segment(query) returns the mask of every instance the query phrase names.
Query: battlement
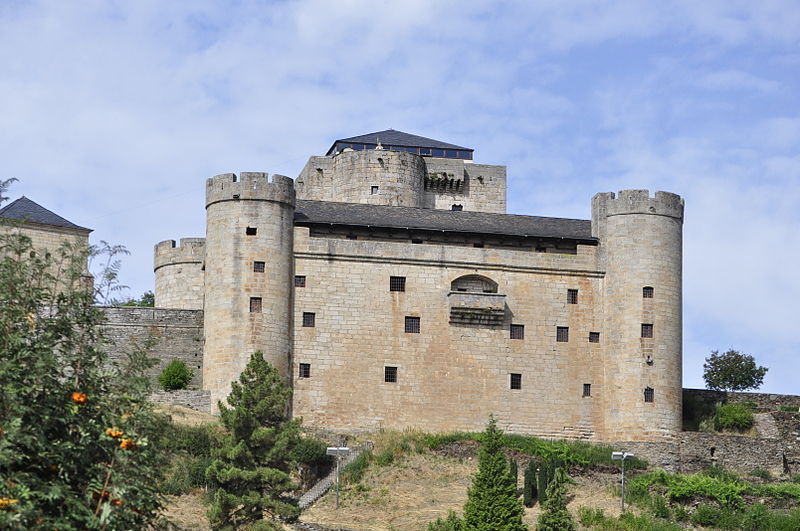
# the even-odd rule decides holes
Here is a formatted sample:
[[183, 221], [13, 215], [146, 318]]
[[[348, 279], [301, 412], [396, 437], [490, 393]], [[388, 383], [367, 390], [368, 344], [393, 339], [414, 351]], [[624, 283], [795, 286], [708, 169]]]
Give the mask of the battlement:
[[182, 238], [179, 245], [177, 247], [175, 240], [168, 240], [160, 242], [154, 246], [154, 271], [164, 266], [169, 265], [189, 263], [201, 263], [205, 255], [205, 238]]
[[655, 197], [650, 197], [649, 190], [621, 190], [617, 194], [610, 192], [596, 194], [592, 200], [593, 219], [618, 215], [637, 214], [650, 214], [670, 217], [682, 221], [684, 214], [684, 200], [677, 194], [661, 191], [655, 192]]
[[206, 185], [206, 206], [223, 201], [236, 201], [240, 200], [267, 201], [283, 203], [293, 206], [295, 205], [294, 180], [286, 176], [274, 174], [271, 178], [264, 172], [241, 172], [239, 176], [233, 173], [220, 174], [208, 179]]

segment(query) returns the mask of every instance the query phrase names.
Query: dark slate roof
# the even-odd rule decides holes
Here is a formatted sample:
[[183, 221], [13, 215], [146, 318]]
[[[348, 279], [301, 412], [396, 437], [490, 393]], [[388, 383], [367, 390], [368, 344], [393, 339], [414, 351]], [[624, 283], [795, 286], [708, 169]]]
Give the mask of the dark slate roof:
[[42, 224], [86, 231], [92, 230], [77, 225], [52, 212], [24, 196], [8, 204], [0, 210], [0, 217], [27, 222]]
[[383, 146], [419, 147], [468, 151], [473, 152], [474, 149], [455, 145], [428, 138], [390, 129], [382, 131], [370, 133], [363, 135], [336, 140], [326, 154], [331, 155], [336, 144], [340, 142], [347, 143], [355, 143], [376, 144], [380, 141]]
[[582, 220], [464, 211], [455, 211], [318, 201], [298, 200], [294, 221], [298, 225], [340, 225], [358, 227], [373, 227], [499, 235], [522, 237], [555, 238], [594, 242], [598, 241], [591, 234], [591, 221]]

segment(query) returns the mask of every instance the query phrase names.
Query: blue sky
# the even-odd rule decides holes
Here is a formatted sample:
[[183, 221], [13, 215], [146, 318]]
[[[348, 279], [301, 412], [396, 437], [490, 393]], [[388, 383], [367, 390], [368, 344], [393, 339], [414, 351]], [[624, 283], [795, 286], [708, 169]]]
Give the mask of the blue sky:
[[334, 139], [391, 128], [476, 148], [476, 162], [508, 165], [509, 212], [589, 219], [592, 194], [629, 188], [673, 191], [685, 197], [684, 267], [684, 384], [702, 388], [702, 362], [711, 349], [740, 348], [770, 368], [763, 390], [799, 394], [800, 209], [800, 4], [793, 0], [721, 1], [418, 1], [174, 2], [152, 1], [21, 2], [5, 0], [0, 11], [0, 178], [18, 177], [10, 196], [27, 196], [72, 221], [95, 229], [93, 239], [125, 245], [133, 254], [124, 260], [122, 277], [134, 296], [153, 288], [152, 247], [158, 241], [204, 234], [204, 180], [220, 172], [261, 171], [296, 176], [310, 155], [323, 154]]

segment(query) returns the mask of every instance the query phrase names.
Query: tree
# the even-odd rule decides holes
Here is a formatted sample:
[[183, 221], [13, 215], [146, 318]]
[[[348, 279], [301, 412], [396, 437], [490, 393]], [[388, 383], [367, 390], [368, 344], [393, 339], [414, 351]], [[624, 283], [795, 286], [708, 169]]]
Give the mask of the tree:
[[123, 306], [129, 306], [152, 307], [155, 305], [155, 301], [154, 292], [147, 290], [149, 291], [145, 291], [139, 299], [134, 298], [130, 298], [123, 302], [118, 303]]
[[478, 471], [473, 478], [472, 485], [468, 492], [468, 500], [465, 505], [464, 522], [464, 529], [471, 531], [518, 531], [527, 529], [522, 520], [524, 510], [517, 496], [517, 488], [516, 483], [509, 469], [508, 462], [503, 452], [502, 441], [502, 432], [497, 428], [495, 419], [491, 417], [482, 436], [482, 444], [479, 454]]
[[[155, 525], [163, 502], [157, 490], [164, 459], [156, 444], [167, 422], [152, 412], [146, 370], [153, 365], [142, 349], [128, 352], [128, 364], [113, 366], [102, 348], [101, 324], [104, 316], [93, 304], [94, 295], [85, 282], [85, 265], [89, 250], [66, 246], [48, 256], [34, 251], [31, 239], [4, 225], [0, 229], [0, 464], [0, 529], [146, 529]], [[0, 198], [7, 183], [0, 182]]]
[[290, 389], [276, 368], [266, 361], [261, 352], [255, 352], [237, 382], [232, 382], [232, 389], [227, 401], [230, 408], [219, 402], [221, 420], [228, 432], [222, 446], [215, 454], [215, 458], [206, 473], [213, 493], [213, 501], [208, 513], [211, 525], [216, 529], [231, 530], [258, 522], [262, 527], [271, 528], [271, 523], [264, 520], [265, 513], [270, 517], [295, 518], [299, 512], [296, 502], [286, 494], [296, 487], [290, 477], [291, 455], [299, 437], [299, 420], [291, 420], [289, 414]]
[[555, 470], [554, 476], [547, 488], [547, 494], [546, 499], [542, 505], [542, 511], [537, 522], [537, 531], [571, 531], [575, 530], [575, 524], [573, 519], [567, 508], [566, 493], [566, 484], [571, 480], [562, 467]]
[[162, 371], [158, 378], [160, 386], [166, 391], [185, 389], [194, 376], [194, 372], [188, 368], [185, 362], [174, 358]]
[[742, 391], [752, 389], [757, 389], [762, 385], [764, 377], [768, 369], [762, 366], [757, 366], [753, 356], [731, 349], [723, 354], [713, 351], [704, 364], [704, 377], [707, 389], [726, 391]]

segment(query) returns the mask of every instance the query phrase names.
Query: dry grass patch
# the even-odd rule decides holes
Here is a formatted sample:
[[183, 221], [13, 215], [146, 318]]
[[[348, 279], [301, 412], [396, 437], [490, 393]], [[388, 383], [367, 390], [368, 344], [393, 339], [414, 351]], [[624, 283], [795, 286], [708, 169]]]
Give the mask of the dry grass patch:
[[167, 502], [162, 515], [175, 525], [179, 530], [186, 531], [210, 531], [210, 527], [206, 516], [206, 508], [202, 501], [203, 494], [200, 490], [192, 493], [179, 496], [167, 496]]
[[169, 416], [174, 424], [189, 426], [198, 426], [208, 424], [214, 424], [219, 422], [219, 417], [207, 413], [203, 413], [186, 407], [176, 405], [164, 404], [156, 404], [155, 411]]

